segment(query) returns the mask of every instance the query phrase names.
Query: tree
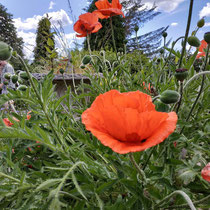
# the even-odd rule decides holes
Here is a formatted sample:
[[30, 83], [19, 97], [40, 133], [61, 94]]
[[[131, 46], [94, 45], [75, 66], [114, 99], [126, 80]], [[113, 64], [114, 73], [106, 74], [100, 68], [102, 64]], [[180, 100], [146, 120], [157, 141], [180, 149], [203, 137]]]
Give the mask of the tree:
[[[147, 22], [151, 20], [155, 17], [161, 13], [159, 12], [155, 12], [155, 7], [148, 9], [142, 4], [141, 0], [129, 0], [131, 1], [124, 0], [122, 2], [125, 18], [118, 16], [114, 16], [113, 19], [114, 32], [115, 36], [116, 45], [118, 49], [123, 47], [125, 40], [129, 41], [128, 42], [127, 47], [129, 50], [133, 50], [137, 49], [143, 51], [145, 54], [150, 55], [156, 52], [161, 43], [162, 33], [167, 30], [167, 27], [163, 27], [143, 35], [136, 38], [134, 28], [137, 26], [141, 28]], [[109, 20], [110, 19], [100, 20], [103, 27], [100, 31], [95, 34], [91, 34], [90, 43], [91, 49], [95, 50], [99, 50], [107, 46], [112, 47], [112, 43], [111, 30]], [[95, 5], [96, 0], [89, 0], [91, 3], [86, 10], [89, 12], [91, 12], [97, 9]], [[87, 45], [85, 41], [85, 48], [87, 48]], [[111, 2], [111, 0], [108, 1]]]
[[37, 30], [36, 35], [36, 45], [34, 51], [34, 61], [35, 63], [39, 63], [43, 60], [47, 62], [51, 62], [52, 65], [53, 63], [53, 59], [57, 56], [57, 52], [56, 54], [55, 50], [54, 33], [51, 32], [51, 24], [50, 19], [47, 14], [47, 17], [44, 17], [39, 21]]
[[[1, 3], [0, 6], [0, 41], [2, 41], [6, 43], [12, 47], [14, 51], [15, 51], [21, 56], [23, 56], [23, 39], [18, 37], [17, 34], [17, 32], [12, 19], [13, 17], [13, 15], [7, 12], [7, 10]], [[10, 61], [12, 65], [13, 65], [15, 69], [19, 69], [23, 67], [22, 66], [20, 62], [17, 59], [11, 58]]]

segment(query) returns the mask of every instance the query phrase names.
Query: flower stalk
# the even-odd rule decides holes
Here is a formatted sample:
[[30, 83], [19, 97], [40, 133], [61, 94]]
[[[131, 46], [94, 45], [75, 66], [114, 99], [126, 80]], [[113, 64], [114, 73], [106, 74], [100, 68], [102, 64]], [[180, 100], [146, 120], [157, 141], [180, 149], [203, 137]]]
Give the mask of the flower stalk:
[[115, 40], [114, 34], [114, 30], [113, 26], [112, 17], [110, 17], [110, 23], [112, 35], [112, 40], [114, 48], [116, 55], [117, 61], [118, 59], [117, 50]]

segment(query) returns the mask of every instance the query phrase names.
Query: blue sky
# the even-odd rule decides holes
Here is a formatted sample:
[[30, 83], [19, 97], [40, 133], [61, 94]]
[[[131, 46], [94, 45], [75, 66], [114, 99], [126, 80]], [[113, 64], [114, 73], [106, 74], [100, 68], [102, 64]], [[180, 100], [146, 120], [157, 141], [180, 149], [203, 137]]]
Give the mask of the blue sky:
[[[75, 37], [75, 33], [73, 30], [73, 22], [67, 0], [0, 0], [0, 3], [4, 5], [8, 10], [9, 13], [13, 14], [14, 22], [18, 32], [18, 35], [23, 38], [25, 43], [24, 52], [27, 58], [31, 58], [33, 55], [32, 51], [35, 44], [36, 30], [37, 24], [38, 22], [44, 14], [48, 13], [51, 18], [52, 16], [51, 23], [59, 29], [58, 20], [61, 22], [65, 31], [65, 38], [62, 39], [66, 41], [66, 45], [73, 47], [73, 40]], [[168, 30], [168, 39], [172, 38], [173, 41], [180, 36], [185, 35], [185, 29], [187, 21], [188, 9], [190, 0], [141, 0], [149, 8], [155, 3], [157, 7], [157, 11], [162, 13], [147, 23], [145, 23], [144, 27], [139, 30], [140, 35], [159, 28], [161, 27], [170, 26]], [[190, 33], [195, 29], [197, 21], [203, 16], [206, 16], [206, 25], [199, 31], [197, 35], [199, 39], [203, 39], [203, 34], [208, 31], [210, 31], [210, 4], [209, 0], [194, 0], [193, 14], [192, 19]], [[83, 9], [88, 5], [87, 0], [70, 0], [71, 6], [72, 6], [73, 14], [77, 20], [80, 14], [84, 13]], [[57, 46], [60, 50], [62, 52], [61, 42], [57, 38]], [[78, 42], [82, 42], [82, 39], [78, 39]]]

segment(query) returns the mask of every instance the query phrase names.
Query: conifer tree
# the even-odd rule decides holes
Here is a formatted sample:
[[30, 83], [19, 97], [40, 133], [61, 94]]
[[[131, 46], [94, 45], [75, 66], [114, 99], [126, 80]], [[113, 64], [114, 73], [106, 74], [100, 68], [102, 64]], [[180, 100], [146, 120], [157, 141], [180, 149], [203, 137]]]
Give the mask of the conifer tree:
[[[136, 40], [135, 31], [135, 27], [137, 26], [141, 29], [145, 23], [151, 20], [155, 17], [161, 13], [155, 11], [155, 7], [148, 9], [142, 4], [141, 0], [132, 0], [128, 1], [124, 0], [122, 2], [124, 14], [125, 14], [125, 18], [118, 16], [111, 17], [113, 18], [113, 22], [115, 38], [117, 49], [122, 48], [126, 39], [128, 41], [127, 45], [127, 49], [132, 50], [138, 49], [144, 52], [145, 54], [150, 55], [156, 52], [161, 43], [162, 33], [167, 30], [167, 27], [163, 27], [155, 30], [146, 34], [138, 36]], [[112, 46], [111, 27], [110, 29], [109, 19], [105, 19], [100, 21], [104, 27], [97, 32], [96, 34], [91, 34], [90, 43], [92, 50], [99, 50], [107, 46]], [[88, 0], [91, 2], [89, 6], [86, 10], [89, 12], [92, 12], [97, 9], [95, 5], [96, 0]], [[85, 47], [87, 50], [87, 45], [85, 41]], [[136, 43], [138, 39], [138, 44]], [[111, 2], [111, 0], [108, 1]]]
[[[21, 56], [23, 56], [23, 40], [17, 36], [17, 32], [12, 19], [13, 17], [13, 15], [7, 12], [7, 10], [1, 3], [0, 5], [0, 41], [2, 41], [6, 43], [12, 47], [14, 51], [15, 51]], [[20, 62], [16, 59], [11, 58], [10, 61], [10, 63], [15, 67], [13, 68], [18, 69], [22, 68], [22, 66]]]
[[[34, 51], [34, 62], [36, 63], [40, 63], [41, 60], [48, 61], [53, 61], [53, 58], [57, 56], [54, 55], [56, 54], [55, 49], [54, 37], [54, 33], [51, 32], [51, 24], [50, 19], [47, 14], [47, 17], [44, 17], [39, 21], [37, 30], [36, 35], [36, 45]], [[52, 56], [53, 55], [55, 56]]]

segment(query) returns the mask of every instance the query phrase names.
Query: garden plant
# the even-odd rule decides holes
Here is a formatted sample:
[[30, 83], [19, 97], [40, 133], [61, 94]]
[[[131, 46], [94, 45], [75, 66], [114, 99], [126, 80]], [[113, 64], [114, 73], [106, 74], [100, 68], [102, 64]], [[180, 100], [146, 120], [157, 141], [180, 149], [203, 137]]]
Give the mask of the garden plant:
[[[202, 41], [195, 36], [199, 29], [205, 25], [205, 19], [198, 20], [197, 26], [191, 26], [191, 20], [193, 13], [193, 0], [189, 0], [189, 11], [185, 34], [171, 43], [171, 47], [166, 47], [167, 33], [163, 33], [164, 46], [160, 50], [158, 55], [148, 59], [141, 51], [127, 52], [125, 42], [123, 50], [116, 49], [114, 34], [112, 32], [113, 51], [102, 50], [97, 52], [91, 51], [89, 40], [92, 33], [97, 33], [102, 26], [98, 19], [110, 19], [110, 27], [113, 32], [112, 17], [118, 15], [124, 16], [122, 6], [118, 0], [114, 0], [110, 3], [106, 0], [99, 0], [95, 3], [97, 10], [90, 13], [82, 14], [73, 27], [79, 37], [87, 37], [88, 51], [81, 53], [82, 57], [80, 66], [90, 80], [89, 84], [82, 82], [73, 88], [67, 87], [64, 95], [58, 98], [53, 83], [54, 71], [50, 71], [41, 81], [34, 78], [21, 56], [5, 43], [0, 42], [0, 60], [19, 59], [25, 70], [14, 75], [5, 75], [5, 81], [11, 80], [20, 85], [16, 90], [8, 89], [8, 93], [0, 96], [0, 104], [1, 108], [7, 101], [14, 101], [14, 105], [24, 103], [24, 109], [11, 111], [1, 110], [0, 127], [0, 209], [49, 209], [53, 210], [68, 209], [76, 210], [87, 209], [121, 210], [152, 209], [210, 209], [210, 147], [209, 94], [210, 64], [209, 56], [210, 40], [210, 32], [205, 33]], [[192, 34], [189, 34], [190, 27], [196, 27]], [[71, 62], [78, 63], [79, 57], [76, 61], [73, 55]], [[60, 74], [65, 74], [64, 70], [60, 68]], [[188, 42], [190, 49], [185, 49]], [[175, 50], [178, 45], [182, 48]]]

